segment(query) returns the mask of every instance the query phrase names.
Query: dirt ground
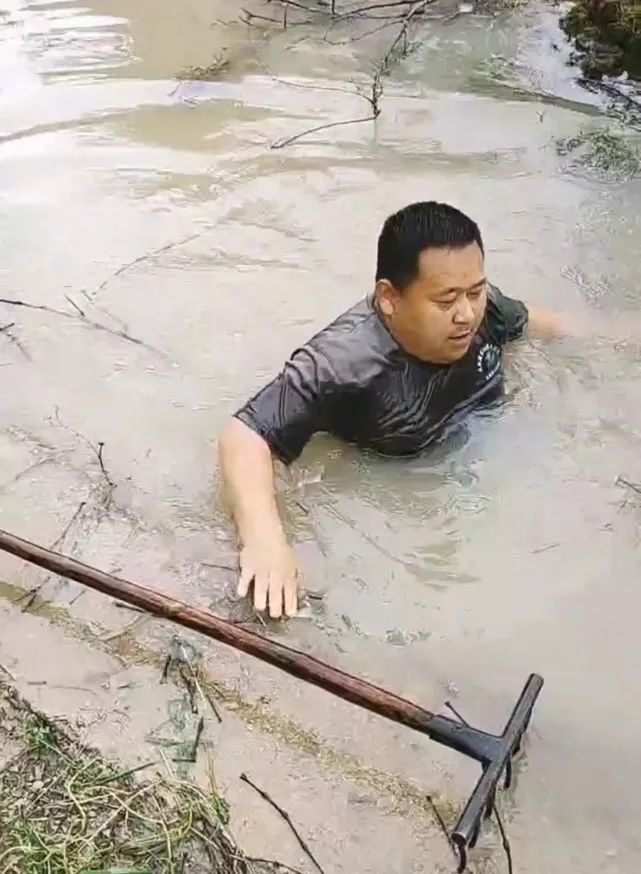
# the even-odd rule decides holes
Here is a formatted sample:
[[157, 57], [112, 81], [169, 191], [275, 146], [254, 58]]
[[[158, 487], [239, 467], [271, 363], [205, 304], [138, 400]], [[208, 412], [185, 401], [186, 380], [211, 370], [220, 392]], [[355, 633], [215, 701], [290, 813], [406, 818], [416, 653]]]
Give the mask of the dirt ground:
[[[201, 714], [205, 723], [195, 764], [181, 763], [181, 776], [206, 788], [210, 783], [212, 763], [217, 787], [230, 808], [230, 833], [247, 856], [278, 861], [304, 872], [314, 868], [284, 819], [239, 777], [244, 773], [285, 807], [326, 871], [423, 871], [426, 857], [431, 871], [451, 870], [452, 856], [419, 785], [385, 773], [326, 745], [322, 739], [271, 712], [264, 702], [248, 700], [221, 677], [201, 672], [201, 683], [223, 720], [219, 723], [209, 702], [197, 701], [198, 715], [191, 713], [191, 703], [178, 672], [171, 669], [166, 683], [161, 683], [164, 655], [140, 648], [119, 647], [120, 640], [106, 641], [92, 629], [70, 624], [64, 614], [56, 611], [45, 616], [20, 613], [20, 606], [0, 606], [3, 631], [0, 646], [2, 673], [18, 691], [48, 719], [69, 725], [85, 744], [129, 769], [161, 760], [161, 754], [176, 758], [193, 743]], [[451, 821], [455, 811], [443, 800], [443, 813]], [[231, 655], [242, 675], [244, 659]], [[349, 705], [337, 703], [348, 715]], [[47, 653], [55, 653], [55, 661], [47, 660]], [[313, 689], [311, 695], [327, 697]]]

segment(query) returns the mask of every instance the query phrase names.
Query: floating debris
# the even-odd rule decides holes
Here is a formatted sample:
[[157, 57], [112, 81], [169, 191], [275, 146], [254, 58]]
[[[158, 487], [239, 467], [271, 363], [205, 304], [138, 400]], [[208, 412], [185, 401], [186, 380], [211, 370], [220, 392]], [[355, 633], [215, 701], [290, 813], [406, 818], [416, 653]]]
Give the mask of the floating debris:
[[581, 132], [573, 137], [556, 140], [556, 150], [560, 156], [568, 158], [568, 169], [595, 174], [606, 179], [628, 180], [638, 172], [641, 158], [638, 147], [623, 132], [611, 127], [605, 127]]
[[230, 58], [223, 52], [216, 54], [208, 66], [191, 66], [183, 68], [176, 77], [181, 80], [194, 81], [216, 81], [221, 75], [229, 70], [230, 62]]

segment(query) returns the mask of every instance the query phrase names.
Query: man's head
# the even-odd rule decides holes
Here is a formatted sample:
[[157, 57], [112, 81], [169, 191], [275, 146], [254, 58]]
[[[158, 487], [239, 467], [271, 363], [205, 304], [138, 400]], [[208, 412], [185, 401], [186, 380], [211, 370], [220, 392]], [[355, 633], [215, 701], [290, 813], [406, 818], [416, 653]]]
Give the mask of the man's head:
[[483, 243], [478, 226], [460, 211], [446, 204], [431, 202], [420, 202], [409, 205], [387, 219], [379, 236], [376, 278], [376, 299], [378, 307], [394, 336], [406, 351], [425, 361], [440, 364], [454, 363], [465, 355], [483, 319], [487, 299]]

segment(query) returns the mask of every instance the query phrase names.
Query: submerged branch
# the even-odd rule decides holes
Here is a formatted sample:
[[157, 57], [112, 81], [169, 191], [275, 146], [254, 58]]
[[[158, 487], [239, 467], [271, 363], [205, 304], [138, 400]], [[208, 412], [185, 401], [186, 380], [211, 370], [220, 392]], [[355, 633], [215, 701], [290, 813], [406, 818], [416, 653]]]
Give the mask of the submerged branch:
[[87, 326], [120, 338], [134, 344], [142, 347], [157, 354], [162, 354], [161, 352], [140, 339], [131, 335], [125, 331], [111, 328], [88, 318], [78, 306], [74, 304], [75, 313], [70, 312], [45, 305], [32, 303], [18, 299], [8, 298], [0, 298], [0, 304], [32, 310], [44, 312], [67, 319], [83, 323]]
[[[364, 13], [371, 9], [381, 8], [402, 7], [406, 10], [397, 16], [391, 16], [392, 20], [376, 27], [371, 33], [376, 32], [390, 26], [399, 25], [398, 32], [377, 65], [373, 76], [369, 94], [356, 90], [355, 94], [369, 103], [372, 111], [369, 116], [321, 124], [288, 137], [284, 137], [272, 142], [270, 148], [280, 149], [296, 142], [309, 135], [334, 128], [349, 125], [375, 121], [381, 113], [380, 100], [383, 93], [383, 78], [389, 74], [392, 61], [399, 46], [402, 42], [401, 57], [405, 57], [408, 50], [408, 31], [414, 19], [423, 13], [428, 6], [437, 0], [395, 0], [397, 1], [372, 5], [341, 14], [335, 14], [335, 5], [332, 4], [332, 21], [325, 36], [326, 42], [332, 42], [326, 38], [335, 21], [347, 18], [352, 18], [359, 13]], [[310, 11], [298, 3], [293, 4], [288, 0], [279, 0], [280, 4], [291, 5]]]
[[274, 141], [270, 146], [271, 149], [280, 149], [295, 142], [304, 137], [314, 133], [336, 127], [372, 121], [376, 120], [378, 113], [365, 117], [345, 120], [323, 124], [318, 126], [301, 132], [286, 138]]
[[616, 485], [620, 485], [629, 489], [637, 494], [641, 495], [641, 484], [633, 482], [622, 476], [618, 476], [616, 480]]
[[264, 790], [259, 787], [243, 772], [240, 776], [240, 780], [246, 783], [252, 788], [269, 804], [275, 809], [288, 825], [303, 850], [320, 874], [324, 874], [324, 871], [317, 860], [306, 842], [299, 833], [288, 812], [282, 807]]

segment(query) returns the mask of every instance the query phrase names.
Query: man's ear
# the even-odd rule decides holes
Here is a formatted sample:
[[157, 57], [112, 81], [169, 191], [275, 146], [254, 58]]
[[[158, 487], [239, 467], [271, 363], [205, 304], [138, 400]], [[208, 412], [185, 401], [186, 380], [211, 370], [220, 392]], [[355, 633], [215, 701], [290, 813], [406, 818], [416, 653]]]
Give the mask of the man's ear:
[[400, 296], [400, 293], [388, 279], [382, 279], [376, 282], [375, 291], [375, 298], [379, 309], [383, 315], [390, 317], [394, 315], [397, 309]]

